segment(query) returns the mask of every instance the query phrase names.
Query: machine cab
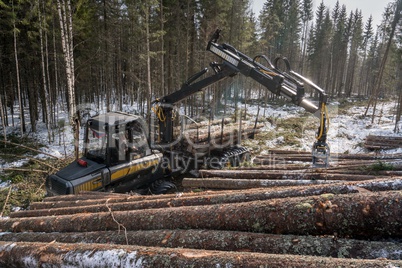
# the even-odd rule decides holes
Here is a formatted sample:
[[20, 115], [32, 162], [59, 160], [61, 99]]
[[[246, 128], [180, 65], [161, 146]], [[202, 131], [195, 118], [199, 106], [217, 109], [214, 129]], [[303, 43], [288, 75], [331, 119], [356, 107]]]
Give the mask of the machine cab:
[[56, 173], [49, 176], [46, 181], [46, 187], [49, 195], [70, 194], [74, 194], [84, 191], [104, 190], [107, 191], [124, 192], [139, 188], [150, 184], [157, 179], [159, 174], [156, 173], [159, 169], [162, 158], [162, 154], [158, 152], [152, 152], [148, 144], [146, 126], [143, 119], [138, 116], [117, 112], [113, 112], [96, 116], [88, 120], [85, 130], [84, 150], [83, 157], [71, 163], [67, 166]]
[[84, 147], [84, 157], [95, 162], [103, 164], [110, 167], [120, 163], [129, 162], [136, 159], [142, 158], [151, 154], [151, 151], [147, 139], [146, 127], [142, 118], [137, 116], [123, 113], [113, 112], [94, 117], [88, 120], [85, 134]]

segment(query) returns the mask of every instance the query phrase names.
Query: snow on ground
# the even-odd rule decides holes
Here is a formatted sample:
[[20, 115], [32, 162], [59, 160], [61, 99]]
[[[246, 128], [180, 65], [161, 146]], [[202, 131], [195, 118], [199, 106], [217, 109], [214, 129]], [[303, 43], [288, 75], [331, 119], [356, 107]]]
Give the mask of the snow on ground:
[[[340, 113], [337, 105], [331, 105], [330, 114], [331, 123], [328, 135], [328, 140], [331, 144], [331, 151], [337, 153], [362, 153], [366, 152], [363, 146], [366, 137], [370, 135], [393, 136], [402, 136], [401, 133], [394, 133], [395, 123], [395, 119], [394, 112], [395, 104], [391, 102], [378, 105], [376, 115], [372, 123], [372, 117], [373, 109], [371, 106], [366, 117], [363, 116], [367, 106], [356, 106], [348, 109], [346, 113]], [[387, 150], [386, 153], [401, 153], [402, 149], [396, 149], [394, 150]]]
[[[328, 103], [329, 123], [327, 142], [331, 149], [331, 154], [342, 153], [347, 153], [354, 154], [367, 152], [364, 146], [365, 138], [370, 135], [395, 136], [402, 136], [402, 133], [394, 132], [395, 124], [395, 116], [393, 111], [395, 108], [395, 103], [391, 102], [382, 103], [377, 106], [376, 114], [374, 122], [372, 122], [373, 107], [369, 109], [366, 117], [363, 117], [367, 106], [354, 106], [345, 110], [339, 108], [339, 102]], [[312, 119], [306, 121], [301, 140], [301, 147], [287, 146], [283, 144], [283, 137], [277, 136], [272, 140], [266, 141], [267, 149], [275, 149], [279, 144], [282, 149], [295, 149], [305, 151], [310, 151], [311, 147], [315, 140], [315, 135], [319, 125], [318, 112], [314, 115], [308, 115]], [[286, 118], [307, 116], [303, 108], [290, 104], [282, 107], [268, 107], [265, 114], [275, 118]], [[262, 131], [274, 131], [276, 126], [268, 123], [266, 123]], [[401, 149], [389, 150], [382, 153], [402, 153], [402, 147]], [[248, 111], [251, 114], [256, 115], [257, 111], [256, 107], [250, 107]], [[262, 113], [260, 109], [260, 117]]]
[[[339, 108], [339, 103], [333, 102], [328, 105], [330, 122], [327, 141], [331, 149], [331, 153], [362, 153], [366, 152], [363, 146], [365, 138], [369, 135], [402, 136], [401, 133], [394, 133], [395, 122], [394, 115], [395, 104], [392, 102], [385, 102], [378, 105], [375, 119], [373, 123], [371, 121], [372, 108], [369, 109], [367, 117], [363, 117], [366, 106], [354, 106], [346, 110]], [[67, 112], [60, 110], [58, 117], [59, 129], [55, 130], [55, 138], [53, 142], [49, 143], [48, 138], [48, 133], [45, 124], [38, 122], [37, 127], [37, 133], [29, 132], [29, 136], [45, 146], [41, 148], [43, 152], [54, 156], [60, 158], [72, 155], [74, 150], [73, 138], [73, 134], [69, 125]], [[302, 108], [291, 104], [281, 105], [269, 105], [265, 107], [247, 106], [247, 113], [256, 116], [259, 108], [259, 117], [282, 119], [294, 117], [296, 118], [306, 116], [306, 111]], [[301, 139], [301, 147], [283, 146], [283, 137], [278, 135], [273, 139], [265, 141], [267, 149], [276, 149], [280, 143], [282, 149], [293, 149], [310, 151], [311, 147], [315, 140], [316, 129], [319, 125], [319, 118], [311, 115], [311, 120], [307, 120], [306, 126]], [[5, 163], [0, 157], [0, 169], [5, 168], [22, 166], [28, 159], [23, 159], [10, 163]], [[7, 127], [7, 134], [14, 134], [19, 135], [18, 118], [15, 118], [15, 127]], [[266, 121], [262, 131], [275, 131], [275, 125]], [[122, 111], [133, 113], [135, 112], [134, 108], [126, 105]], [[402, 147], [401, 149], [389, 150], [385, 153], [402, 153]], [[38, 154], [36, 158], [47, 158], [47, 154]], [[102, 113], [102, 111], [97, 111], [90, 114]], [[4, 131], [0, 128], [1, 133]], [[92, 111], [96, 110], [92, 107]], [[313, 128], [310, 124], [314, 124]], [[82, 128], [80, 134], [82, 135]]]

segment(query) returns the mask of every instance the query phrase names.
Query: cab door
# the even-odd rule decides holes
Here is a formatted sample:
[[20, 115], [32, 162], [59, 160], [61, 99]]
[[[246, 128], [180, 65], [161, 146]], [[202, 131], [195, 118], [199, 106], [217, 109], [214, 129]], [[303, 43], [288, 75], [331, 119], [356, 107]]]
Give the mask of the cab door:
[[124, 126], [120, 125], [116, 130], [112, 136], [109, 143], [109, 148], [111, 152], [108, 183], [113, 184], [124, 182], [125, 184], [127, 182], [134, 187], [150, 183], [150, 179], [152, 175], [157, 169], [162, 160], [162, 154], [158, 153], [152, 153], [149, 146], [146, 133], [142, 125], [138, 122], [134, 121], [129, 123]]
[[102, 186], [105, 190], [106, 187], [110, 185], [111, 181], [111, 177], [110, 170], [108, 168], [104, 168], [103, 170], [102, 168], [101, 175]]

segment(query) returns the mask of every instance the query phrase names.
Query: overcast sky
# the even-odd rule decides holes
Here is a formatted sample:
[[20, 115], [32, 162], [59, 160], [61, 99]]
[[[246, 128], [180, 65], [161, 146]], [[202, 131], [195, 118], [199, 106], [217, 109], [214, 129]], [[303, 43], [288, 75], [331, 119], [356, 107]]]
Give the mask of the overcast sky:
[[[362, 9], [363, 20], [364, 24], [365, 24], [371, 13], [372, 17], [373, 15], [374, 27], [372, 28], [376, 29], [376, 26], [380, 24], [384, 10], [388, 3], [395, 1], [393, 0], [339, 0], [340, 5], [345, 5], [348, 13], [357, 9]], [[266, 0], [253, 0], [253, 4], [252, 6], [254, 12], [257, 18]], [[323, 0], [325, 6], [329, 7], [331, 11], [338, 0]], [[314, 0], [314, 12], [316, 11], [316, 7], [322, 0]]]

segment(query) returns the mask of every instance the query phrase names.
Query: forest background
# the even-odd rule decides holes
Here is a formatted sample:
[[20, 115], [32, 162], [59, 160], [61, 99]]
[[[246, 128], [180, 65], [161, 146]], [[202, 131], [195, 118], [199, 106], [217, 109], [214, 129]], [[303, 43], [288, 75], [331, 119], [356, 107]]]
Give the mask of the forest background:
[[[401, 112], [402, 58], [401, 12], [402, 0], [392, 1], [385, 7], [381, 24], [376, 28], [371, 17], [365, 22], [360, 10], [348, 10], [346, 6], [338, 3], [331, 10], [321, 2], [313, 11], [313, 0], [267, 0], [259, 15], [252, 12], [250, 0], [98, 0], [94, 1], [82, 0], [0, 0], [0, 108], [3, 136], [6, 137], [6, 127], [15, 124], [14, 117], [19, 116], [21, 133], [35, 132], [37, 122], [41, 119], [47, 126], [49, 143], [54, 139], [54, 130], [59, 127], [58, 111], [67, 109], [73, 129], [77, 126], [79, 112], [95, 106], [98, 111], [104, 107], [108, 110], [123, 110], [123, 105], [133, 105], [140, 115], [149, 116], [152, 100], [177, 90], [184, 81], [216, 59], [206, 51], [207, 42], [216, 29], [222, 29], [222, 40], [250, 56], [265, 54], [272, 60], [278, 55], [287, 56], [293, 69], [307, 77], [326, 90], [331, 99], [356, 97], [368, 100], [367, 107], [375, 105], [377, 98], [393, 98], [397, 104], [396, 121], [400, 119]], [[235, 82], [227, 80], [213, 85], [205, 92], [188, 98], [183, 104], [185, 113], [194, 116], [211, 109], [211, 100], [218, 101], [222, 98], [236, 100], [258, 99], [265, 101], [276, 97], [266, 90], [263, 97], [258, 94], [260, 86], [246, 77], [236, 76]]]

